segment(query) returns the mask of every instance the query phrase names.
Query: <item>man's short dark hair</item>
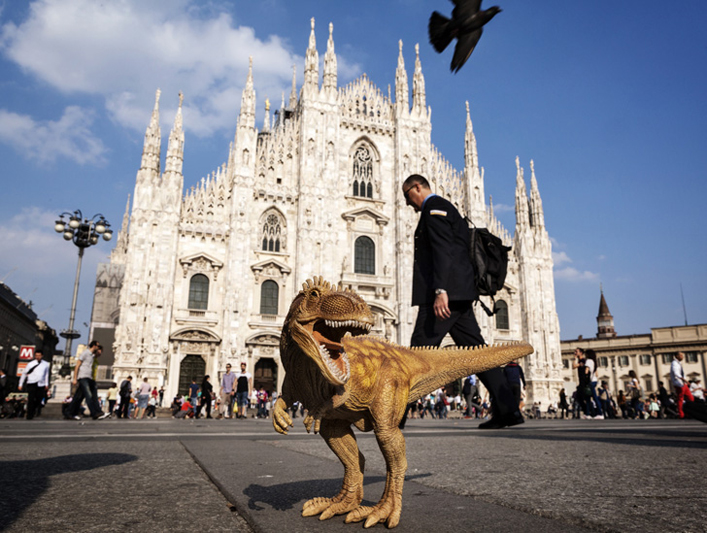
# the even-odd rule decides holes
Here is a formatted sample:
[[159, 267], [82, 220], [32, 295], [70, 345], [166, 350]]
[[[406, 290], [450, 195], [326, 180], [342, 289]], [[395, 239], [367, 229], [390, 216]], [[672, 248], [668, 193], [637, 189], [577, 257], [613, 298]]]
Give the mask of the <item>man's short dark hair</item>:
[[43, 355], [43, 351], [41, 350], [35, 350], [35, 355], [40, 354], [38, 355]]
[[101, 347], [99, 342], [96, 340], [90, 341], [89, 348], [93, 348], [95, 346]]
[[126, 379], [131, 380], [132, 380], [132, 376], [129, 375]]
[[407, 188], [415, 185], [416, 184], [420, 184], [425, 188], [430, 189], [430, 184], [426, 178], [418, 174], [412, 174], [405, 180], [403, 184], [403, 188]]

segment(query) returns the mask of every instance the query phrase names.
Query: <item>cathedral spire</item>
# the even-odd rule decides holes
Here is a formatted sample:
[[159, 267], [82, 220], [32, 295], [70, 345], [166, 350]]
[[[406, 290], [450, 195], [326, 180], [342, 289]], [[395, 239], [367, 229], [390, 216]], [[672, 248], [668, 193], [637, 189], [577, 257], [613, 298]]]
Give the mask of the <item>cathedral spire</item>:
[[465, 170], [468, 185], [470, 189], [470, 215], [477, 225], [480, 225], [485, 218], [485, 209], [484, 200], [485, 196], [483, 174], [479, 166], [478, 160], [477, 145], [470, 116], [469, 103], [470, 102], [466, 101], [466, 119], [465, 142]]
[[425, 83], [419, 55], [419, 44], [415, 44], [415, 49], [416, 56], [415, 67], [413, 78], [413, 113], [424, 117], [426, 110], [426, 106]]
[[409, 105], [408, 101], [409, 89], [407, 75], [405, 68], [402, 50], [403, 46], [402, 40], [399, 40], [399, 53], [396, 71], [395, 86], [395, 94], [396, 106], [400, 112], [405, 112], [409, 111]]
[[319, 82], [318, 66], [319, 58], [316, 46], [316, 40], [314, 31], [315, 23], [315, 19], [311, 17], [311, 29], [308, 47], [306, 51], [305, 62], [305, 70], [304, 77], [303, 94], [307, 96], [316, 94], [318, 92]]
[[528, 201], [524, 179], [524, 173], [522, 168], [520, 167], [519, 158], [516, 157], [517, 176], [516, 181], [515, 206], [516, 218], [516, 225], [522, 228], [526, 228], [530, 226], [528, 207]]
[[531, 173], [531, 183], [530, 204], [530, 208], [533, 226], [537, 228], [544, 228], [544, 213], [543, 211], [542, 202], [538, 188], [537, 182], [534, 169], [534, 162], [532, 159], [530, 163]]
[[599, 310], [597, 318], [597, 323], [598, 329], [597, 334], [597, 338], [612, 338], [617, 336], [614, 328], [614, 322], [613, 317], [610, 312], [603, 293], [603, 287], [600, 286], [600, 301]]
[[165, 174], [172, 173], [182, 175], [184, 138], [182, 113], [183, 93], [179, 92], [179, 105], [177, 110], [173, 127], [169, 137], [165, 168]]
[[265, 112], [263, 122], [262, 132], [269, 132], [270, 130], [270, 103], [269, 99], [266, 98], [265, 103]]
[[337, 61], [334, 48], [333, 33], [333, 24], [329, 23], [329, 36], [327, 44], [327, 48], [324, 59], [323, 90], [324, 93], [331, 98], [336, 96], [337, 80]]
[[161, 93], [160, 89], [156, 90], [155, 102], [150, 122], [146, 130], [141, 165], [141, 169], [151, 170], [157, 175], [159, 175], [160, 169], [161, 133], [159, 122], [159, 101]]
[[253, 62], [252, 60], [252, 55], [249, 59], [249, 68], [246, 83], [242, 93], [240, 113], [238, 123], [240, 127], [249, 128], [255, 128], [255, 91], [253, 85], [253, 76], [252, 69]]
[[292, 85], [291, 92], [289, 98], [289, 109], [294, 110], [297, 104], [297, 100], [298, 96], [297, 97], [296, 82], [296, 65], [292, 65]]

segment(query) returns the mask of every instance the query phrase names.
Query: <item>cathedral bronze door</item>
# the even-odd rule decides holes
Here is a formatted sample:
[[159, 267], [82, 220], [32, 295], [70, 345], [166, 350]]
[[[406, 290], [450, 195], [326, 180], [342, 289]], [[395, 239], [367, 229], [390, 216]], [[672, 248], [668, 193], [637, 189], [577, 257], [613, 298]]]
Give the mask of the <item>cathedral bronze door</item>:
[[277, 364], [273, 358], [262, 358], [255, 364], [255, 371], [253, 377], [253, 385], [256, 391], [263, 387], [270, 394], [275, 390], [277, 382]]
[[184, 395], [188, 394], [188, 390], [193, 378], [200, 386], [205, 374], [206, 364], [201, 355], [187, 355], [182, 361], [180, 365], [180, 373], [178, 394]]

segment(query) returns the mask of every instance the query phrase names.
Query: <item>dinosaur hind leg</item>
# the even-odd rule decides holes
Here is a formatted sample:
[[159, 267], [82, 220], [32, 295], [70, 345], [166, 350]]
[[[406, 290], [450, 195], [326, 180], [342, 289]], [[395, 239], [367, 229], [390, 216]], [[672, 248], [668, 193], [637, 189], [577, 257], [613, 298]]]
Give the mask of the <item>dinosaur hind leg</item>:
[[341, 490], [337, 495], [331, 498], [318, 497], [305, 502], [302, 512], [302, 516], [313, 516], [321, 513], [320, 520], [328, 519], [335, 515], [347, 513], [359, 507], [363, 497], [363, 476], [365, 460], [358, 448], [355, 436], [348, 422], [340, 420], [333, 420], [323, 419], [321, 424], [320, 433], [330, 448], [344, 465], [344, 478]]

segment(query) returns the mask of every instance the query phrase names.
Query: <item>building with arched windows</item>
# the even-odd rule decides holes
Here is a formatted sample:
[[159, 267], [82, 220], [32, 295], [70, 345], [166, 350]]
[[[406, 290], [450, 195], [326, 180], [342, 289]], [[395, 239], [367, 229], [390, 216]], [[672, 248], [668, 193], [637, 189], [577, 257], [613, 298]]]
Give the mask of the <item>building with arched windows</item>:
[[405, 205], [400, 183], [413, 172], [427, 176], [435, 193], [447, 198], [478, 226], [485, 226], [513, 247], [506, 286], [496, 297], [497, 315], [478, 314], [480, 326], [488, 343], [527, 339], [537, 350], [523, 362], [528, 382], [528, 401], [547, 402], [561, 387], [559, 326], [555, 309], [551, 248], [532, 162], [531, 190], [528, 196], [523, 170], [516, 159], [516, 226], [514, 235], [502, 227], [484, 197], [484, 172], [480, 165], [468, 106], [460, 109], [460, 122], [466, 121], [463, 170], [455, 169], [431, 142], [431, 111], [426, 104], [424, 75], [416, 46], [411, 92], [401, 44], [398, 52], [394, 94], [383, 94], [365, 74], [343, 87], [339, 87], [331, 24], [321, 75], [313, 21], [300, 90], [294, 71], [290, 95], [272, 115], [267, 101], [262, 125], [255, 125], [256, 97], [252, 82], [258, 67], [250, 66], [235, 127], [235, 137], [222, 164], [185, 193], [183, 173], [184, 141], [181, 102], [168, 140], [164, 169], [160, 164], [159, 90], [147, 132], [132, 201], [110, 262], [124, 268], [114, 346], [113, 376], [118, 380], [129, 374], [166, 387], [167, 397], [184, 392], [181, 385], [206, 373], [218, 377], [229, 362], [236, 367], [245, 360], [257, 384], [278, 390], [284, 378], [279, 356], [279, 335], [289, 305], [305, 280], [317, 275], [355, 290], [368, 302], [377, 319], [373, 333], [402, 344], [408, 343], [418, 309], [410, 307], [414, 233], [418, 215]]

